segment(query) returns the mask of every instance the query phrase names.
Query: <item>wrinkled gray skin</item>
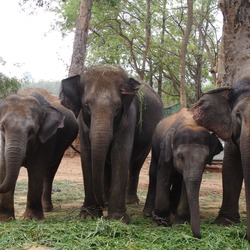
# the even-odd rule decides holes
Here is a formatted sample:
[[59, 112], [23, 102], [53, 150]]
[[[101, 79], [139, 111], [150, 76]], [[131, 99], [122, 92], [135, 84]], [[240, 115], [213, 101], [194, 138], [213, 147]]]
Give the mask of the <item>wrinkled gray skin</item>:
[[5, 221], [15, 219], [14, 206], [14, 195], [15, 187], [21, 166], [26, 166], [28, 173], [28, 188], [27, 203], [24, 218], [31, 219], [40, 220], [44, 218], [43, 210], [49, 211], [53, 209], [51, 198], [52, 183], [56, 172], [65, 151], [78, 134], [78, 123], [73, 113], [61, 105], [57, 98], [53, 96], [43, 89], [27, 89], [16, 94], [7, 97], [0, 103], [1, 152], [0, 179], [0, 220]]
[[166, 118], [157, 125], [153, 138], [152, 145], [152, 155], [150, 167], [150, 179], [147, 197], [143, 212], [145, 216], [153, 216], [154, 221], [159, 225], [169, 226], [173, 223], [170, 219], [171, 213], [175, 214], [175, 223], [182, 223], [187, 220], [191, 219], [191, 226], [193, 234], [196, 238], [201, 238], [200, 225], [199, 198], [199, 193], [202, 177], [206, 164], [211, 164], [214, 155], [218, 154], [224, 149], [216, 135], [210, 132], [206, 129], [197, 125], [193, 118], [193, 113], [186, 109], [182, 109], [177, 113]]
[[243, 178], [244, 176], [246, 195], [247, 223], [247, 238], [250, 242], [250, 77], [244, 77], [231, 88], [221, 88], [209, 91], [203, 95], [197, 103], [193, 105], [194, 115], [194, 119], [201, 125], [216, 133], [221, 138], [226, 141], [225, 146], [222, 175], [223, 183], [223, 202], [218, 216], [215, 221], [215, 223], [225, 225], [240, 222], [239, 207], [239, 198], [242, 186]]
[[82, 163], [84, 181], [85, 199], [81, 211], [80, 216], [84, 219], [88, 217], [98, 217], [102, 216], [103, 206], [108, 201], [108, 219], [122, 219], [125, 223], [129, 223], [129, 217], [126, 212], [125, 201], [125, 195], [127, 203], [134, 203], [139, 201], [137, 194], [137, 189], [139, 173], [144, 161], [150, 150], [151, 146], [152, 135], [156, 125], [162, 117], [163, 111], [163, 106], [159, 97], [152, 88], [148, 85], [141, 84], [132, 78], [128, 77], [124, 70], [118, 67], [102, 65], [98, 66], [93, 66], [84, 71], [82, 75], [69, 78], [62, 81], [62, 90], [61, 94], [62, 104], [74, 111], [79, 120], [80, 128], [81, 159]]

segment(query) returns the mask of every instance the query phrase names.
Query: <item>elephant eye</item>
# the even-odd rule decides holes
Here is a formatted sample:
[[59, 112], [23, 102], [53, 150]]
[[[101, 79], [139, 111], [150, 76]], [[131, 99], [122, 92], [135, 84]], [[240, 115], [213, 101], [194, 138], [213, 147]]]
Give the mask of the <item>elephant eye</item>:
[[3, 134], [5, 131], [5, 129], [2, 125], [0, 129]]
[[178, 159], [182, 162], [184, 161], [184, 157], [183, 154], [179, 153], [178, 155]]
[[238, 110], [236, 113], [236, 119], [240, 121], [243, 120], [241, 118], [241, 114]]
[[90, 108], [88, 103], [85, 103], [84, 106], [89, 113], [90, 113]]
[[116, 111], [115, 115], [117, 115], [121, 113], [122, 109], [122, 105], [118, 105]]
[[33, 128], [31, 128], [30, 130], [29, 128], [28, 135], [29, 139], [32, 135], [34, 135], [35, 132]]
[[117, 105], [117, 107], [115, 111], [114, 120], [115, 120], [114, 123], [115, 124], [119, 125], [118, 124], [120, 123], [122, 116], [123, 107], [120, 103], [120, 105]]

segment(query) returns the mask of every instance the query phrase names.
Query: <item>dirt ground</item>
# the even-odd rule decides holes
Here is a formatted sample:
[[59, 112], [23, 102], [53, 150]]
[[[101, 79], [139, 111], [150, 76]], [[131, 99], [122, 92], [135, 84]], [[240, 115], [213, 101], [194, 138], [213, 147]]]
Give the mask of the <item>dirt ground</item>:
[[[217, 163], [211, 166], [207, 166], [207, 167], [203, 176], [200, 193], [200, 204], [201, 216], [203, 219], [217, 216], [221, 203], [222, 196], [221, 165]], [[78, 155], [73, 157], [64, 157], [55, 176], [55, 180], [67, 180], [72, 181], [78, 183], [83, 183], [80, 158]], [[148, 187], [148, 174], [150, 162], [150, 154], [146, 160], [141, 170], [138, 189], [146, 191]], [[245, 217], [245, 207], [244, 190], [243, 186], [240, 202], [240, 208], [241, 218]], [[22, 168], [20, 172], [18, 180], [27, 180], [27, 172], [25, 168]], [[141, 202], [144, 203], [145, 199], [145, 194], [143, 197], [139, 197]], [[73, 206], [73, 200], [72, 203]]]

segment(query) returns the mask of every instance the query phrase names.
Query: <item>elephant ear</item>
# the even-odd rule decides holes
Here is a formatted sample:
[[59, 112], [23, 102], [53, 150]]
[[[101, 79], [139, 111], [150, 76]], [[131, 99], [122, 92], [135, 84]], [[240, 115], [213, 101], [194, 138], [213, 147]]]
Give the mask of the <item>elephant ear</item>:
[[206, 163], [210, 165], [212, 164], [213, 157], [218, 154], [222, 151], [223, 151], [223, 147], [220, 141], [216, 135], [217, 134], [211, 133], [210, 137], [209, 146], [209, 156]]
[[42, 107], [44, 112], [43, 118], [41, 122], [41, 126], [39, 132], [39, 138], [42, 143], [44, 143], [50, 138], [57, 132], [58, 128], [63, 128], [64, 126], [64, 118], [65, 118], [64, 114], [52, 106], [48, 105]]
[[232, 135], [232, 127], [231, 112], [231, 108], [229, 102], [232, 92], [232, 88], [221, 88], [213, 90], [207, 92], [202, 96], [198, 102], [193, 105], [190, 109], [193, 113], [193, 117], [199, 126], [203, 126], [209, 130], [214, 132], [222, 139], [226, 141], [230, 139]]
[[122, 101], [125, 113], [127, 111], [137, 92], [141, 85], [141, 83], [140, 83], [134, 79], [130, 77], [127, 83], [128, 84], [122, 84], [120, 87], [120, 92], [122, 96]]
[[168, 162], [172, 159], [173, 155], [173, 137], [176, 130], [173, 128], [171, 128], [167, 133], [162, 141], [160, 145], [160, 158], [159, 162], [163, 163], [164, 162]]
[[61, 104], [67, 108], [73, 111], [77, 118], [81, 109], [81, 96], [82, 92], [80, 86], [80, 75], [76, 75], [65, 79], [61, 81], [61, 90], [60, 94]]

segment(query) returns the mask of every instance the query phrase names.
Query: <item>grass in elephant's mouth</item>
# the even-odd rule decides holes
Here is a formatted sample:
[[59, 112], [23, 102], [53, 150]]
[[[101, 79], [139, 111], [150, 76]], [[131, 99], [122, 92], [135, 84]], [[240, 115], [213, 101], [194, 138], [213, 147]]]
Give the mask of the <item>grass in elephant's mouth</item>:
[[[96, 221], [81, 221], [78, 217], [79, 209], [82, 203], [82, 184], [68, 181], [58, 181], [53, 185], [62, 192], [53, 193], [53, 199], [55, 208], [54, 212], [45, 214], [46, 218], [44, 222], [28, 221], [24, 221], [20, 217], [15, 221], [8, 223], [1, 223], [0, 234], [0, 249], [35, 249], [40, 246], [40, 249], [125, 249], [210, 249], [249, 249], [249, 243], [245, 240], [246, 224], [244, 222], [236, 226], [228, 227], [221, 227], [211, 224], [212, 218], [205, 217], [202, 221], [201, 229], [203, 237], [200, 241], [192, 237], [191, 229], [189, 224], [177, 225], [170, 227], [157, 227], [152, 224], [151, 219], [142, 217], [143, 204], [146, 194], [145, 190], [140, 190], [139, 194], [142, 199], [142, 204], [128, 206], [128, 212], [131, 216], [131, 225], [126, 225], [118, 221], [108, 221], [102, 218]], [[23, 213], [26, 203], [26, 195], [27, 183], [21, 182], [17, 184], [15, 206], [16, 210]]]

